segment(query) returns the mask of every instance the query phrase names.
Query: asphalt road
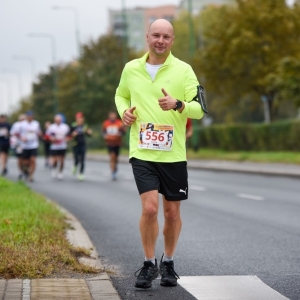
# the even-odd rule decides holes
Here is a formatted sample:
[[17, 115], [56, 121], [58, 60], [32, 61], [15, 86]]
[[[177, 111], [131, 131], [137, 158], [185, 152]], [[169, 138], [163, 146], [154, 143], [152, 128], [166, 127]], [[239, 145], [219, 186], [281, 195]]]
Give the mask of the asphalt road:
[[[175, 258], [175, 266], [178, 274], [184, 276], [223, 275], [256, 275], [265, 283], [283, 295], [293, 300], [300, 299], [300, 185], [297, 179], [218, 172], [189, 170], [189, 200], [182, 202], [182, 211], [183, 227]], [[79, 219], [90, 236], [105, 266], [115, 272], [111, 278], [122, 299], [158, 299], [187, 300], [195, 298], [180, 286], [172, 289], [160, 287], [157, 279], [151, 290], [139, 291], [134, 288], [134, 272], [142, 266], [143, 257], [138, 228], [140, 209], [139, 198], [129, 164], [121, 164], [118, 182], [111, 181], [107, 163], [95, 162], [87, 162], [86, 182], [78, 182], [71, 174], [71, 161], [67, 162], [64, 181], [51, 180], [49, 169], [44, 169], [42, 160], [39, 160], [34, 183], [30, 184], [33, 189], [56, 201], [67, 209]], [[10, 159], [9, 178], [14, 179], [18, 176], [14, 159]], [[163, 252], [162, 233], [157, 242], [157, 257], [159, 260]], [[160, 226], [163, 220], [160, 213]]]

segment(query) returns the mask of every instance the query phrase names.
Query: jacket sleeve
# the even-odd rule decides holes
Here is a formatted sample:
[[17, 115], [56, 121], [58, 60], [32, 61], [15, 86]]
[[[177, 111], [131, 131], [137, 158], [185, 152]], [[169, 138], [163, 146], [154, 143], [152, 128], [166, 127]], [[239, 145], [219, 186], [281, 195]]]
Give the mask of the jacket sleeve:
[[126, 65], [122, 73], [119, 85], [116, 91], [115, 100], [116, 106], [119, 114], [122, 119], [124, 111], [130, 108], [130, 101], [131, 97], [130, 94], [130, 90], [128, 89], [127, 78], [127, 74], [126, 76], [127, 72], [128, 74], [127, 67]]
[[185, 108], [182, 113], [182, 114], [188, 118], [195, 119], [200, 119], [203, 117], [204, 113], [201, 106], [199, 102], [192, 100], [197, 94], [197, 87], [199, 84], [196, 76], [193, 70], [189, 65], [186, 71], [185, 82]]

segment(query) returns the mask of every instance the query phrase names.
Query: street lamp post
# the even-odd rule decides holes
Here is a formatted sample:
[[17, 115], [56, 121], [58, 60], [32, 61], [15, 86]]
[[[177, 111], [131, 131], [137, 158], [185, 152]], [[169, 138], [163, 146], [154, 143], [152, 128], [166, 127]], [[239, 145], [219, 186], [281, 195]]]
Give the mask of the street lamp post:
[[11, 102], [12, 104], [12, 98], [11, 87], [10, 82], [8, 78], [2, 78], [1, 77], [0, 82], [6, 84], [7, 88], [7, 96], [8, 102]]
[[[7, 111], [8, 113], [8, 109], [10, 100], [10, 92], [9, 85], [8, 81], [1, 81], [4, 79], [0, 79], [0, 84], [5, 84], [6, 86], [7, 101], [6, 102]], [[4, 102], [3, 100], [3, 102], [1, 101], [3, 104]]]
[[39, 38], [45, 38], [50, 40], [51, 42], [52, 63], [53, 65], [53, 109], [55, 115], [57, 112], [58, 107], [57, 90], [57, 79], [56, 60], [56, 42], [54, 36], [50, 34], [46, 33], [30, 33], [29, 32], [28, 37]]
[[3, 69], [2, 72], [8, 74], [16, 76], [17, 80], [18, 92], [20, 100], [21, 100], [22, 96], [22, 84], [21, 75], [19, 71], [14, 69]]
[[80, 96], [83, 100], [84, 82], [82, 68], [79, 62], [80, 59], [82, 54], [81, 52], [81, 48], [80, 29], [80, 22], [79, 13], [77, 8], [72, 6], [55, 6], [51, 8], [55, 10], [64, 10], [73, 12], [74, 16], [75, 24], [75, 37], [77, 46], [78, 56], [78, 74], [80, 85], [80, 89], [79, 94], [80, 92]]
[[124, 65], [126, 64], [128, 60], [127, 43], [127, 22], [126, 9], [126, 5], [125, 0], [121, 0], [122, 12], [123, 26], [124, 30], [123, 37], [123, 61]]
[[194, 58], [195, 50], [195, 42], [194, 33], [193, 16], [193, 0], [188, 0], [188, 9], [189, 15], [188, 13], [189, 21], [189, 49], [190, 59], [192, 60], [193, 56]]
[[55, 6], [54, 5], [53, 10], [64, 10], [71, 11], [74, 13], [75, 27], [75, 33], [76, 45], [79, 58], [81, 55], [81, 49], [80, 32], [80, 26], [79, 13], [76, 7], [68, 6]]
[[29, 56], [18, 55], [14, 55], [12, 58], [13, 60], [26, 61], [30, 63], [31, 70], [32, 82], [32, 83], [34, 82], [35, 70], [35, 62], [33, 58]]

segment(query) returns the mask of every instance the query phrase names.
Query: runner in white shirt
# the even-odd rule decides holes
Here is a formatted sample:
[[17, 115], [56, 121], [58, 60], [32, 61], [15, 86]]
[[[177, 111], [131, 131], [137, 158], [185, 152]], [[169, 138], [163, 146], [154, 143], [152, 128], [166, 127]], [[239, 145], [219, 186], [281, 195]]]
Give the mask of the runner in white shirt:
[[13, 124], [10, 131], [10, 147], [13, 149], [18, 162], [18, 166], [20, 173], [18, 177], [19, 180], [21, 180], [23, 176], [22, 157], [22, 151], [23, 151], [22, 147], [22, 143], [20, 139], [20, 133], [19, 135], [21, 123], [26, 119], [26, 115], [24, 114], [22, 114], [18, 116], [18, 121]]
[[28, 175], [28, 179], [31, 183], [33, 180], [33, 174], [35, 170], [36, 164], [36, 160], [37, 152], [39, 144], [39, 138], [42, 134], [39, 122], [33, 119], [33, 114], [30, 110], [26, 114], [26, 120], [20, 123], [19, 130], [19, 135], [21, 140], [22, 154], [22, 164], [25, 169], [25, 175]]
[[[68, 137], [70, 130], [69, 126], [62, 122], [62, 115], [56, 115], [54, 119], [54, 123], [50, 125], [46, 132], [46, 134], [50, 136], [51, 145], [50, 148], [50, 153], [52, 160], [52, 177], [62, 180], [63, 176], [64, 161], [67, 148]], [[57, 174], [56, 168], [59, 163], [59, 171]]]

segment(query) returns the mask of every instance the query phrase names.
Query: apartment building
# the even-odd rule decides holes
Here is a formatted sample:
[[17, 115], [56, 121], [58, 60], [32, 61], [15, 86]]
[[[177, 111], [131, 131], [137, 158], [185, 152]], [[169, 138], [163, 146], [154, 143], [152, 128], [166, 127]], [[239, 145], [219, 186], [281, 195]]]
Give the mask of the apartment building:
[[181, 12], [189, 9], [189, 1], [192, 5], [192, 10], [194, 14], [197, 14], [208, 5], [213, 4], [219, 5], [224, 4], [229, 4], [233, 2], [233, 0], [181, 0], [178, 6], [174, 5], [164, 5], [156, 7], [138, 7], [130, 9], [126, 9], [125, 13], [121, 10], [109, 10], [109, 31], [115, 35], [122, 37], [126, 34], [129, 47], [133, 48], [138, 51], [147, 50], [146, 35], [149, 25], [155, 20], [159, 18], [163, 18], [171, 21]]
[[[146, 35], [149, 25], [155, 20], [159, 18], [163, 18], [172, 21], [176, 14], [177, 10], [177, 6], [173, 5], [166, 5], [164, 6], [155, 7], [151, 8], [141, 7], [137, 7], [133, 9], [126, 9], [125, 14], [120, 10], [109, 10], [110, 32], [118, 36], [123, 37], [127, 34], [128, 45], [138, 51], [147, 50]], [[124, 23], [124, 19], [126, 20]]]

